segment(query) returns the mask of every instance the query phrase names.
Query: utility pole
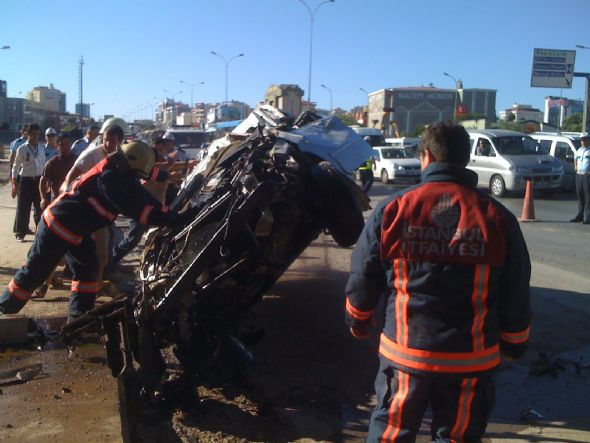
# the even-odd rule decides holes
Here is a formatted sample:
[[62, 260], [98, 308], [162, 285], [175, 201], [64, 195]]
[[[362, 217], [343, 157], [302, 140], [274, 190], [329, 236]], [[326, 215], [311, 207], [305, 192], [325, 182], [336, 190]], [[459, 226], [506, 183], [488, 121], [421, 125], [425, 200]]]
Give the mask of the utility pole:
[[79, 61], [79, 102], [80, 110], [79, 114], [80, 118], [80, 129], [82, 129], [83, 123], [83, 113], [84, 115], [83, 108], [83, 70], [84, 60], [82, 55]]

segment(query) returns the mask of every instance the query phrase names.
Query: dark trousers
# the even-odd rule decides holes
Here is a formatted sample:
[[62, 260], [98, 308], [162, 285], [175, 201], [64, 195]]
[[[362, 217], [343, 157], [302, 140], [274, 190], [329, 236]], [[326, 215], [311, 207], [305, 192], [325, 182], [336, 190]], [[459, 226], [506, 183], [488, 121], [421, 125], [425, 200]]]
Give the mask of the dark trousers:
[[426, 409], [430, 405], [432, 412], [431, 436], [433, 441], [440, 442], [454, 441], [459, 442], [478, 442], [484, 433], [493, 406], [495, 393], [493, 376], [489, 374], [464, 379], [461, 375], [411, 374], [393, 367], [388, 360], [381, 357], [380, 369], [375, 381], [377, 404], [371, 418], [367, 442], [389, 441], [394, 442], [414, 442]]
[[140, 223], [133, 219], [130, 221], [129, 230], [125, 238], [118, 243], [114, 249], [113, 257], [112, 261], [114, 265], [117, 263], [130, 252], [140, 243], [141, 239], [147, 228], [147, 226]]
[[369, 191], [373, 183], [373, 173], [371, 170], [367, 170], [359, 169], [359, 173], [361, 182], [361, 189], [366, 193]]
[[33, 218], [36, 226], [38, 225], [41, 215], [39, 185], [40, 177], [18, 177], [17, 192], [17, 206], [13, 231], [17, 235], [26, 235], [29, 230], [29, 226], [31, 207], [33, 205]]
[[43, 284], [64, 255], [73, 274], [72, 281], [72, 289], [69, 307], [69, 314], [70, 318], [76, 317], [93, 308], [99, 287], [98, 276], [98, 264], [94, 239], [89, 236], [84, 237], [80, 245], [73, 245], [66, 242], [52, 232], [42, 220], [38, 227], [34, 241], [28, 253], [27, 262], [15, 275], [0, 297], [0, 313], [18, 313], [26, 303], [34, 290]]
[[576, 192], [578, 200], [578, 213], [575, 218], [579, 219], [585, 222], [590, 222], [590, 175], [576, 174]]

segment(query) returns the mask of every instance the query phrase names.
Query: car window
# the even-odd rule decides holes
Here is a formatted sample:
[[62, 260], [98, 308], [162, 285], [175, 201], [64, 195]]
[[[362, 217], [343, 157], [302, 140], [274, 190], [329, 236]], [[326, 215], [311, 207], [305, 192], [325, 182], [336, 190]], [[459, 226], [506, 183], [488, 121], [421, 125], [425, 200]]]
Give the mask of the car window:
[[173, 132], [175, 139], [175, 144], [180, 147], [195, 148], [199, 148], [206, 142], [206, 138], [205, 133], [193, 132]]
[[384, 149], [382, 150], [383, 158], [388, 159], [410, 158], [410, 157], [406, 151], [402, 149]]
[[554, 156], [559, 159], [565, 160], [566, 158], [569, 147], [566, 143], [562, 142], [557, 142], [555, 149], [555, 151]]
[[538, 140], [538, 152], [542, 154], [549, 154], [551, 148], [552, 140], [540, 139], [542, 140]]
[[476, 147], [475, 150], [475, 154], [476, 156], [485, 157], [494, 157], [495, 153], [493, 149], [489, 140], [480, 137], [477, 141]]
[[525, 136], [516, 135], [512, 136], [501, 136], [493, 138], [496, 147], [501, 154], [508, 155], [526, 155], [537, 154], [538, 144], [529, 136]]

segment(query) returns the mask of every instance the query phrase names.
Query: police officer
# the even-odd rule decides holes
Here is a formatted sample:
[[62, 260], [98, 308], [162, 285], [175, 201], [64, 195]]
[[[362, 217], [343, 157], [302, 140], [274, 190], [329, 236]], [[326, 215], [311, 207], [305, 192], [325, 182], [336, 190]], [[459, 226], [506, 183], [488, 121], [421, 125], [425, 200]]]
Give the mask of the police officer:
[[[358, 168], [361, 182], [361, 189], [366, 193], [368, 193], [372, 185], [374, 180], [373, 175], [374, 163], [372, 158], [370, 157]], [[365, 135], [364, 139], [368, 144], [370, 141], [370, 137]]]
[[379, 347], [380, 367], [375, 381], [377, 404], [370, 420], [368, 441], [414, 442], [425, 411], [430, 404], [433, 413], [431, 431], [433, 441], [477, 441], [484, 433], [494, 400], [493, 371], [500, 363], [500, 354], [516, 359], [525, 352], [530, 328], [530, 261], [525, 243], [516, 218], [496, 200], [476, 190], [477, 175], [466, 168], [470, 151], [469, 136], [463, 127], [453, 122], [431, 124], [424, 132], [420, 148], [422, 183], [394, 194], [380, 202], [367, 221], [351, 257], [351, 272], [346, 289], [346, 321], [354, 338], [367, 338], [380, 295], [386, 296], [385, 319]]
[[92, 308], [99, 288], [97, 254], [90, 234], [100, 228], [112, 224], [120, 212], [136, 219], [142, 224], [159, 225], [173, 225], [180, 219], [179, 214], [168, 211], [139, 184], [138, 178], [148, 178], [155, 173], [155, 151], [143, 142], [132, 142], [123, 145], [85, 174], [75, 183], [72, 190], [61, 194], [43, 213], [43, 220], [39, 225], [35, 240], [29, 252], [26, 265], [18, 271], [0, 297], [0, 313], [16, 313], [25, 305], [34, 290], [42, 284], [64, 255], [73, 273], [71, 298], [69, 308], [69, 322]]
[[580, 222], [583, 224], [590, 224], [590, 135], [584, 134], [581, 138], [581, 146], [576, 152], [574, 161], [574, 165], [576, 172], [576, 191], [578, 199], [578, 212], [574, 218], [569, 221], [572, 222]]

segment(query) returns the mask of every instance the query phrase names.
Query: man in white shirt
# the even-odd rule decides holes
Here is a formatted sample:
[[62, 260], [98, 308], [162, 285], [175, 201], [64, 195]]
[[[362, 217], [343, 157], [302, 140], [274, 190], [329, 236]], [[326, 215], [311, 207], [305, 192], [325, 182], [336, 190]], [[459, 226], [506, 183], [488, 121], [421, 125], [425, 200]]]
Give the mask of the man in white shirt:
[[17, 240], [23, 242], [26, 234], [34, 234], [29, 228], [31, 206], [33, 206], [34, 212], [33, 218], [36, 226], [38, 224], [41, 216], [40, 198], [39, 189], [39, 181], [42, 174], [45, 163], [45, 154], [44, 147], [38, 142], [40, 133], [40, 126], [34, 123], [27, 126], [27, 141], [18, 147], [12, 168], [12, 198], [17, 197], [17, 207], [13, 231]]
[[97, 125], [93, 125], [88, 128], [85, 137], [82, 138], [75, 141], [72, 146], [72, 153], [76, 155], [76, 156], [80, 156], [88, 147], [92, 142], [97, 137], [99, 133], [99, 129]]

